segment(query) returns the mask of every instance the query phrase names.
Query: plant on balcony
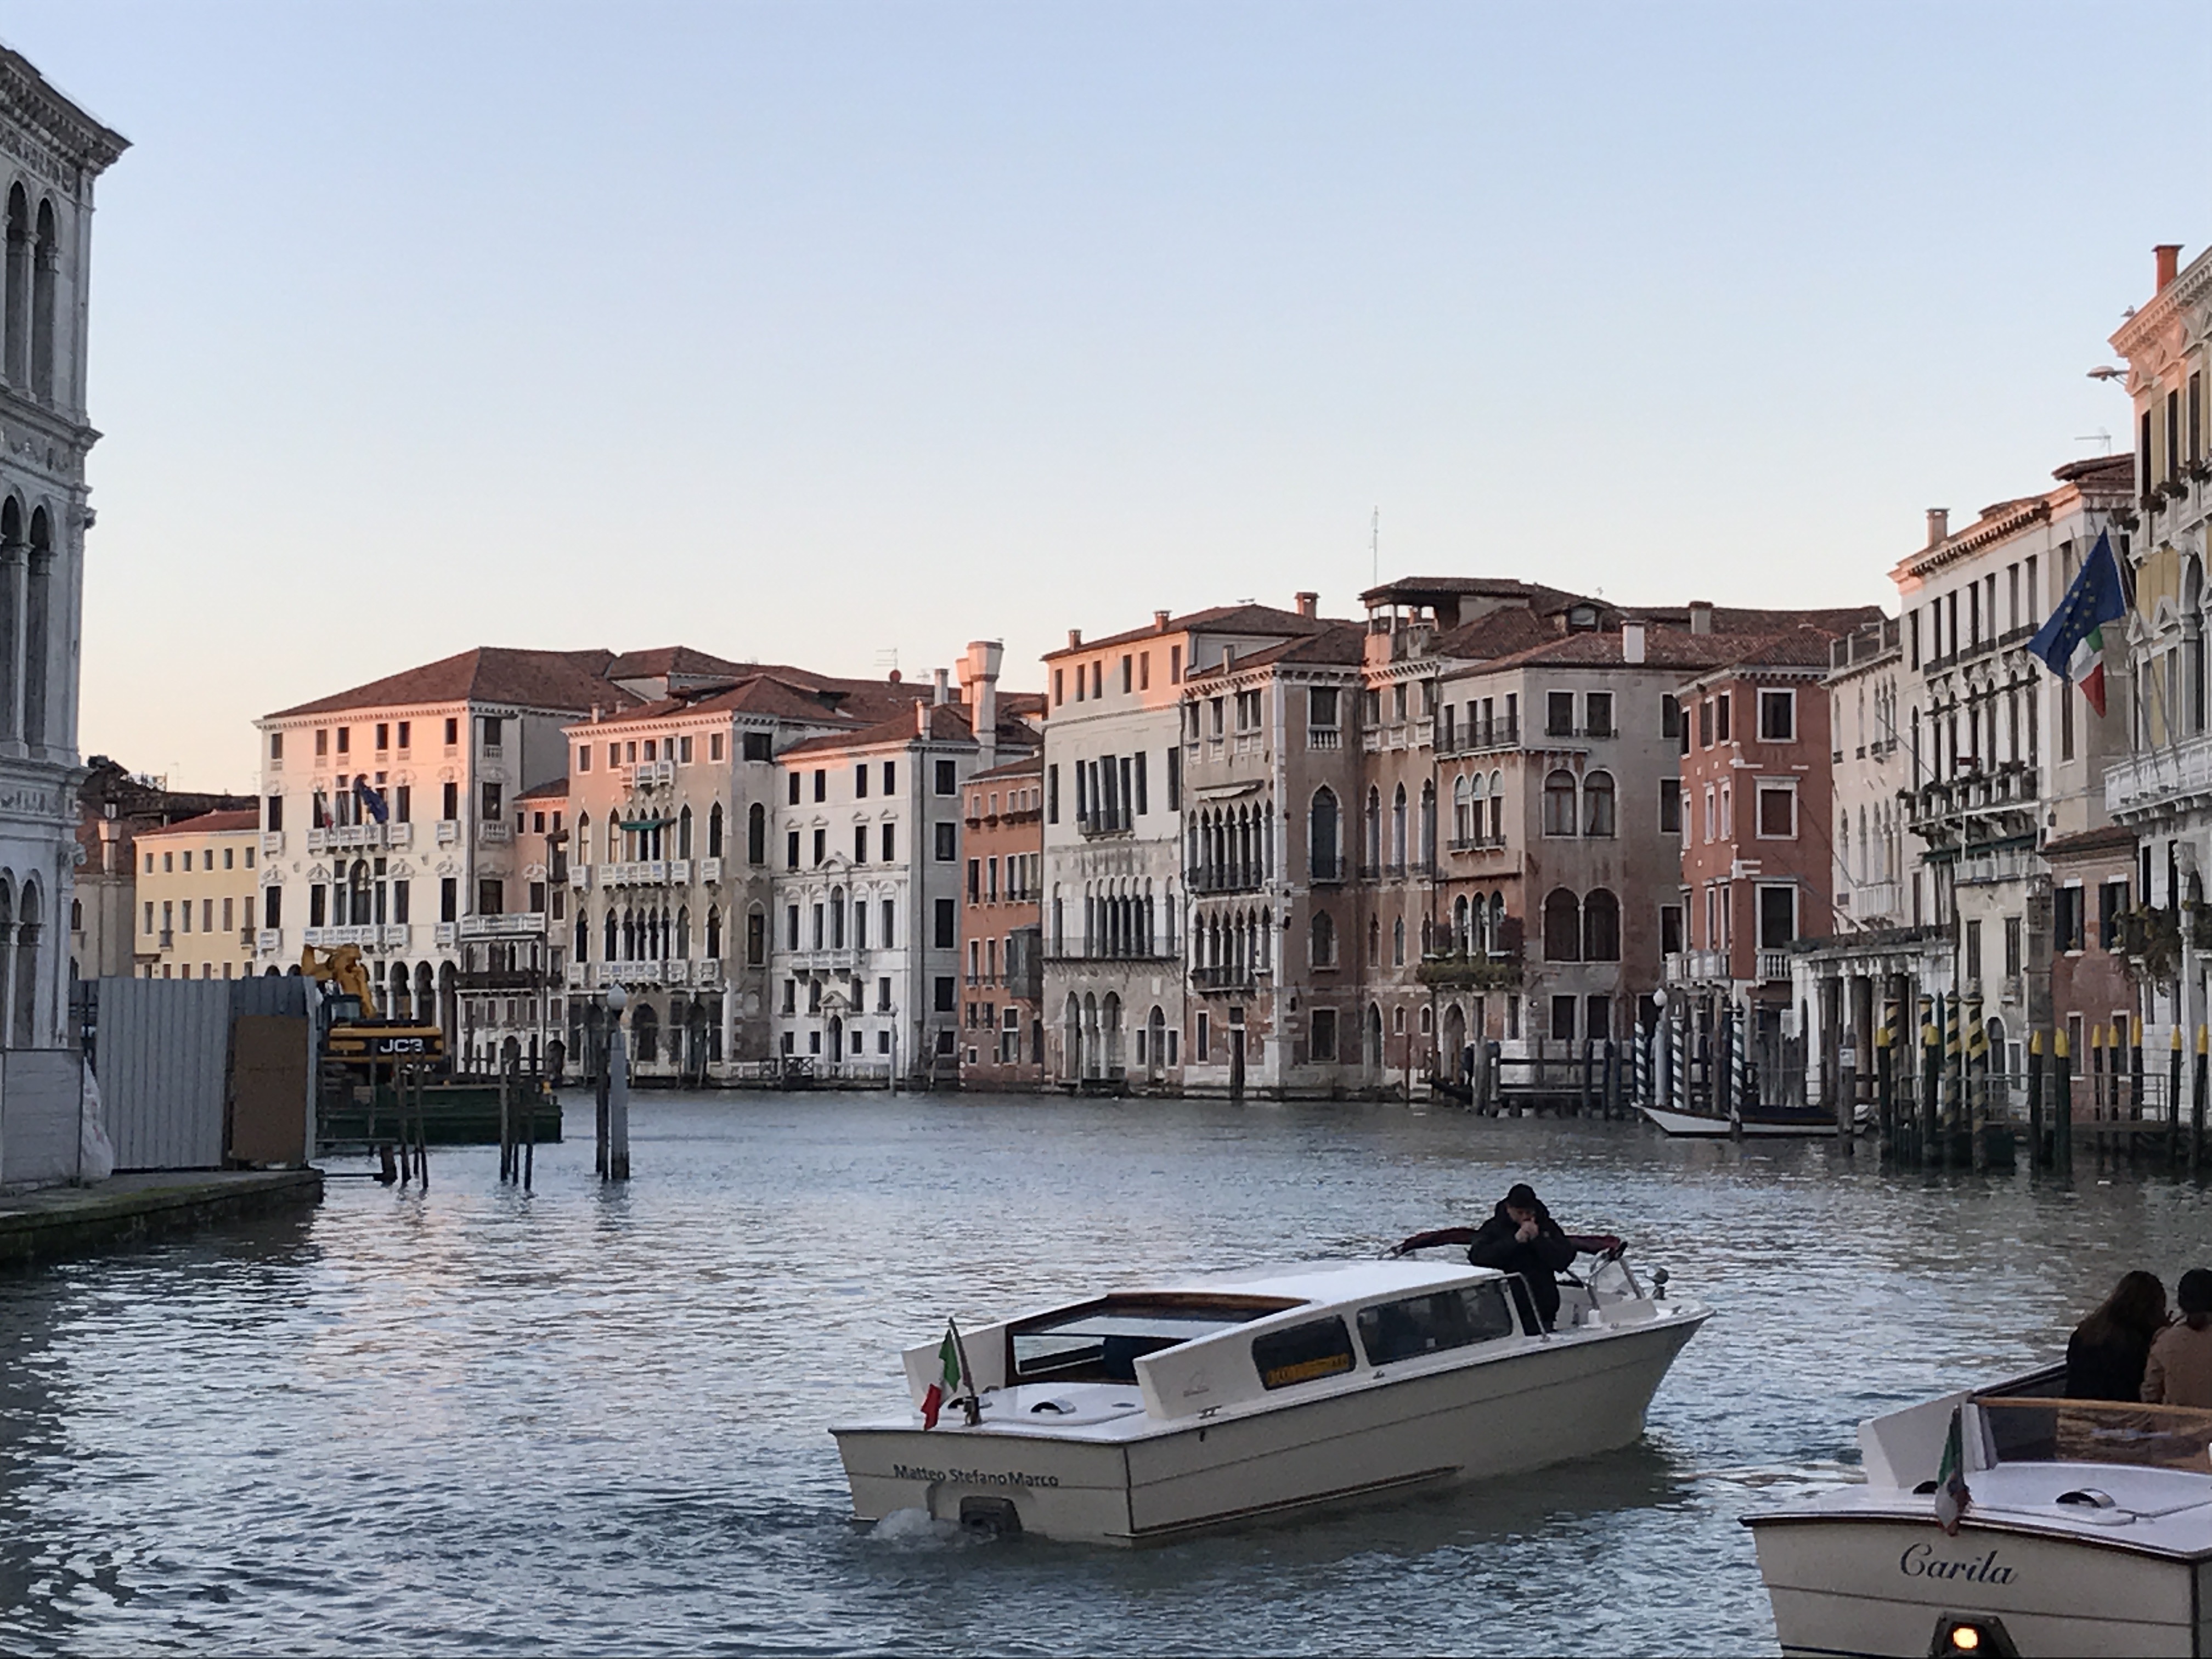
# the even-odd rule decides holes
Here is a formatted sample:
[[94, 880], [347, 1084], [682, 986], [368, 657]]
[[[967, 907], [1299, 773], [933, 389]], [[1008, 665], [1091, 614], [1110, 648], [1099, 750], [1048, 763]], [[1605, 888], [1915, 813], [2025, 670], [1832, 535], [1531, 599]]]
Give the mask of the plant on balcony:
[[2164, 985], [2172, 983], [2179, 972], [2181, 951], [2180, 927], [2175, 913], [2168, 909], [2142, 905], [2120, 917], [2120, 942], [2131, 980], [2141, 985]]
[[2201, 901], [2185, 901], [2184, 910], [2188, 926], [2190, 945], [2198, 952], [2212, 952], [2212, 907]]

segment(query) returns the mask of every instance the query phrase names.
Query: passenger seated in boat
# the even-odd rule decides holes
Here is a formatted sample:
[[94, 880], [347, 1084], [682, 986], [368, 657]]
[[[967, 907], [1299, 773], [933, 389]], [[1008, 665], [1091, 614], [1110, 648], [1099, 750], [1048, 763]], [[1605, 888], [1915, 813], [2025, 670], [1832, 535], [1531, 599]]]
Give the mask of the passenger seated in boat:
[[2110, 1296], [2073, 1332], [2067, 1348], [2066, 1397], [2084, 1400], [2140, 1401], [2152, 1340], [2167, 1322], [2167, 1299], [2160, 1279], [2148, 1272], [2138, 1270], [2125, 1273]]
[[1571, 1267], [1578, 1249], [1559, 1226], [1529, 1185], [1516, 1182], [1481, 1227], [1440, 1229], [1412, 1236], [1393, 1249], [1395, 1255], [1433, 1245], [1466, 1243], [1470, 1263], [1520, 1275], [1537, 1320], [1546, 1331], [1552, 1330], [1562, 1300], [1555, 1275]]
[[2182, 1317], [2159, 1331], [2150, 1344], [2139, 1397], [2146, 1403], [2212, 1408], [2212, 1271], [2198, 1268], [2183, 1273], [2175, 1296]]

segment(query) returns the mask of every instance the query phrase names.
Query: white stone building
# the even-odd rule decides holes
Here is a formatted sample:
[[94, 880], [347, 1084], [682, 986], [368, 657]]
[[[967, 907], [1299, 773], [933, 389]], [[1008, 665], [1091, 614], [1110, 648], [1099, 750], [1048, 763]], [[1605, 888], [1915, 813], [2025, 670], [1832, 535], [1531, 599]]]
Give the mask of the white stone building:
[[1309, 592], [1293, 612], [1254, 605], [1213, 608], [1178, 617], [1158, 611], [1151, 627], [1088, 642], [1072, 629], [1067, 647], [1047, 655], [1048, 713], [1044, 732], [1044, 994], [1048, 1074], [1058, 1079], [1176, 1089], [1182, 1083], [1189, 997], [1182, 953], [1186, 919], [1182, 772], [1185, 747], [1182, 682], [1189, 672], [1323, 630]]
[[77, 744], [84, 533], [92, 522], [84, 462], [99, 434], [88, 423], [86, 393], [89, 250], [95, 180], [127, 143], [56, 90], [19, 54], [0, 47], [0, 217], [4, 219], [4, 257], [0, 258], [0, 1047], [51, 1048], [66, 1041], [69, 928], [81, 769]]
[[769, 854], [775, 863], [769, 944], [776, 1055], [818, 1076], [957, 1082], [960, 1066], [963, 786], [967, 780], [1036, 747], [1035, 729], [1002, 704], [997, 687], [1003, 650], [994, 642], [976, 642], [962, 662], [957, 702], [940, 672], [933, 696], [872, 726], [799, 742], [777, 756], [784, 787], [774, 816]]

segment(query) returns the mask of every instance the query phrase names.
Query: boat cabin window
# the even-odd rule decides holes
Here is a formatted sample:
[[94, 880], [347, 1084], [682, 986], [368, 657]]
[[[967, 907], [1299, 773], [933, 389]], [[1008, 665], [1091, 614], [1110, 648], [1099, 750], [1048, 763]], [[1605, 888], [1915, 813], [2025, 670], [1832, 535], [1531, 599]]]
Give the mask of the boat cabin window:
[[2085, 1462], [2164, 1468], [2212, 1474], [2212, 1410], [2128, 1402], [2005, 1396], [1978, 1399], [1991, 1449], [2000, 1462]]
[[1012, 1333], [1013, 1380], [1017, 1382], [1043, 1381], [1135, 1382], [1134, 1361], [1140, 1357], [1243, 1324], [1291, 1304], [1269, 1300], [1245, 1304], [1110, 1301], [1045, 1317]]
[[1252, 1346], [1254, 1362], [1264, 1389], [1273, 1390], [1352, 1370], [1356, 1364], [1349, 1333], [1341, 1317], [1333, 1316], [1255, 1335]]
[[1370, 1365], [1377, 1366], [1513, 1334], [1516, 1327], [1500, 1283], [1492, 1280], [1361, 1309], [1357, 1317], [1360, 1339]]

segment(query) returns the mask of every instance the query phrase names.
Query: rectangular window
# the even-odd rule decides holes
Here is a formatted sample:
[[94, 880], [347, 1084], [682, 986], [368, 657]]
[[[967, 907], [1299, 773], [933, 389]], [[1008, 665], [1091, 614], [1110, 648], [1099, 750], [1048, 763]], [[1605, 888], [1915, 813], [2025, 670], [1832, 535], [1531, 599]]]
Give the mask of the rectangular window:
[[1762, 838], [1793, 838], [1796, 834], [1796, 789], [1790, 784], [1761, 784], [1758, 787], [1758, 808], [1759, 836]]
[[441, 786], [441, 818], [447, 822], [457, 821], [459, 814], [459, 786], [456, 781], [447, 781]]
[[404, 878], [394, 881], [392, 888], [392, 921], [398, 924], [407, 924], [410, 919], [410, 882]]
[[458, 878], [447, 877], [441, 879], [440, 908], [440, 921], [449, 923], [456, 921], [458, 918]]
[[1792, 944], [1796, 935], [1796, 890], [1790, 886], [1764, 886], [1759, 890], [1759, 947], [1765, 951], [1785, 950]]
[[1103, 659], [1094, 661], [1091, 665], [1091, 695], [1094, 700], [1103, 696]]
[[1066, 702], [1065, 687], [1065, 670], [1056, 667], [1053, 672], [1053, 700], [1055, 707]]
[[1660, 911], [1662, 955], [1678, 954], [1685, 949], [1683, 907], [1676, 905], [1662, 905]]
[[503, 879], [497, 878], [481, 878], [478, 882], [477, 913], [482, 915], [497, 915], [504, 913], [503, 895]]
[[867, 798], [870, 770], [869, 764], [864, 762], [855, 765], [854, 785], [855, 799]]
[[936, 949], [956, 948], [957, 934], [957, 907], [954, 899], [940, 898], [933, 901], [933, 943]]
[[1547, 736], [1571, 736], [1574, 734], [1574, 696], [1571, 692], [1553, 691], [1547, 696]]
[[957, 763], [951, 760], [939, 760], [935, 763], [934, 775], [934, 793], [940, 797], [956, 796], [958, 789]]
[[1331, 1009], [1313, 1009], [1310, 1013], [1310, 1059], [1316, 1062], [1334, 1061], [1337, 1055], [1337, 1012]]
[[396, 786], [394, 817], [398, 823], [405, 823], [411, 822], [411, 785], [402, 785]]
[[1759, 735], [1763, 742], [1788, 743], [1796, 741], [1795, 716], [1795, 693], [1789, 690], [1763, 690], [1759, 694]]
[[1658, 827], [1662, 833], [1680, 834], [1682, 825], [1680, 781], [1677, 778], [1666, 778], [1659, 781], [1659, 807]]
[[879, 826], [880, 860], [887, 864], [896, 862], [896, 827], [894, 823], [887, 822]]
[[1711, 699], [1701, 699], [1698, 705], [1698, 734], [1699, 748], [1710, 748], [1713, 742], [1713, 704]]
[[1120, 658], [1121, 690], [1124, 695], [1130, 693], [1133, 688], [1133, 662], [1132, 655], [1125, 654]]
[[801, 805], [802, 793], [802, 784], [800, 774], [794, 770], [787, 775], [787, 804], [793, 805]]
[[336, 728], [336, 749], [338, 755], [346, 755], [349, 753], [349, 727], [342, 726]]
[[1982, 922], [1976, 919], [1966, 921], [1964, 929], [1965, 973], [1969, 981], [1978, 981], [1982, 975]]
[[2083, 927], [2084, 890], [2077, 885], [2053, 890], [2053, 948], [2056, 952], [2065, 953], [2081, 951], [2083, 947]]
[[270, 734], [269, 757], [271, 762], [281, 764], [283, 756], [283, 732], [276, 732]]
[[1718, 694], [1716, 699], [1716, 741], [1727, 744], [1731, 738], [1732, 694], [1725, 691]]
[[1662, 735], [1662, 738], [1677, 739], [1681, 736], [1682, 717], [1681, 707], [1678, 699], [1671, 694], [1662, 694], [1660, 702]]
[[826, 769], [815, 769], [812, 773], [812, 799], [818, 804], [826, 800]]
[[1592, 738], [1605, 738], [1613, 735], [1613, 694], [1602, 692], [1592, 692], [1586, 695], [1586, 733]]
[[494, 782], [486, 782], [481, 785], [481, 817], [487, 821], [496, 822], [502, 815], [502, 786]]
[[896, 786], [896, 762], [886, 761], [882, 763], [881, 775], [881, 794], [887, 799], [894, 795]]
[[1508, 1305], [1503, 1284], [1494, 1281], [1364, 1308], [1356, 1315], [1360, 1338], [1370, 1366], [1382, 1366], [1515, 1334], [1518, 1325]]
[[[750, 763], [767, 763], [773, 759], [773, 735], [765, 732], [746, 732], [741, 734], [741, 752], [744, 760]], [[717, 733], [711, 739], [711, 759], [720, 762], [723, 757], [722, 734]]]
[[[317, 927], [325, 927], [327, 912], [327, 889], [319, 883], [309, 887], [309, 915], [308, 926]], [[448, 885], [452, 884], [449, 878]]]
[[980, 859], [971, 858], [967, 862], [967, 899], [971, 905], [981, 902], [981, 862]]
[[933, 988], [933, 1011], [940, 1013], [951, 1014], [957, 1012], [957, 981], [954, 975], [943, 975], [935, 977]]
[[1194, 1048], [1196, 1058], [1201, 1063], [1210, 1061], [1211, 1032], [1209, 1013], [1201, 1009], [1196, 1015]]
[[1576, 1036], [1577, 1012], [1578, 999], [1572, 995], [1554, 995], [1550, 1000], [1550, 1038], [1559, 1041], [1572, 1041]]
[[957, 826], [950, 823], [940, 823], [933, 825], [933, 846], [935, 860], [939, 862], [956, 862], [957, 859]]
[[2022, 970], [2022, 918], [2015, 916], [2004, 918], [2004, 973], [2008, 978], [2017, 977]]
[[826, 861], [827, 852], [826, 829], [817, 828], [814, 830], [812, 841], [813, 865], [817, 867]]
[[263, 890], [264, 927], [274, 929], [282, 926], [282, 902], [283, 890], [280, 887], [271, 886]]
[[787, 831], [787, 868], [793, 870], [799, 868], [801, 860], [801, 835], [797, 829]]
[[1060, 820], [1060, 772], [1057, 763], [1046, 768], [1046, 814], [1048, 823], [1057, 823]]
[[857, 864], [866, 864], [868, 860], [869, 842], [868, 827], [863, 824], [854, 826], [854, 861]]
[[325, 757], [328, 753], [328, 738], [329, 735], [327, 728], [316, 728], [314, 734], [314, 754], [319, 758]]
[[279, 794], [268, 796], [266, 803], [265, 828], [271, 832], [281, 832], [283, 828], [283, 797]]
[[2130, 887], [2125, 880], [2103, 882], [2099, 890], [2100, 946], [2108, 953], [2117, 949], [2121, 940], [2121, 922], [2128, 908]]
[[1181, 748], [1172, 748], [1166, 753], [1167, 810], [1171, 812], [1179, 811], [1182, 805]]

